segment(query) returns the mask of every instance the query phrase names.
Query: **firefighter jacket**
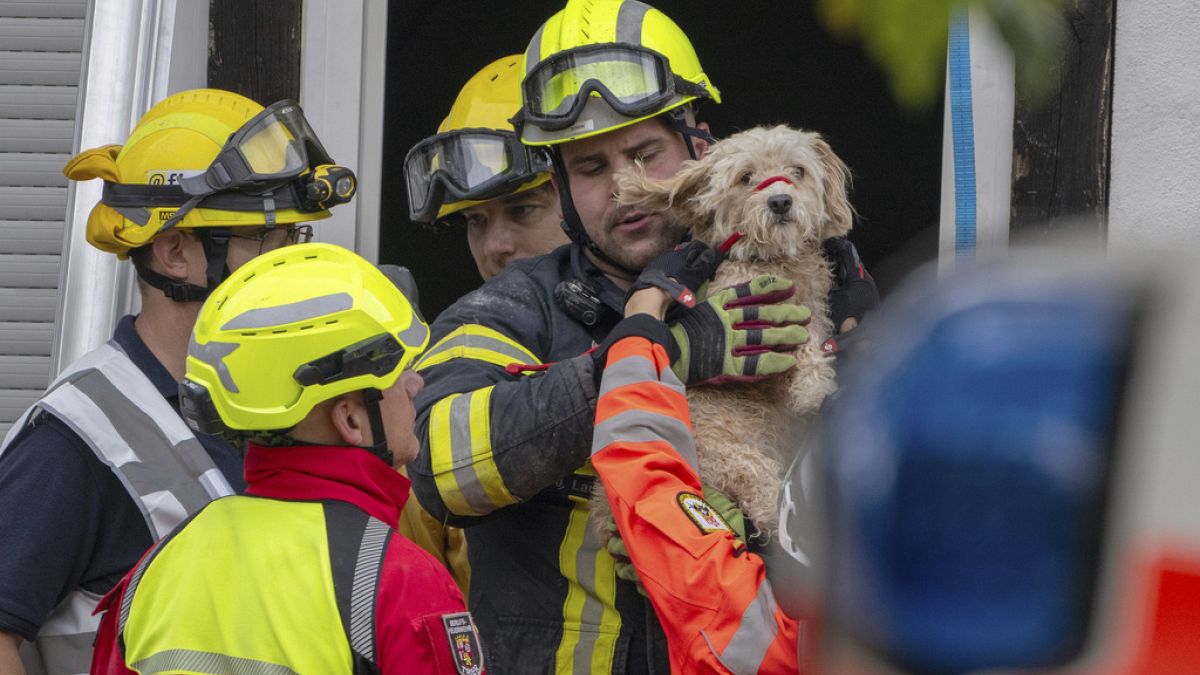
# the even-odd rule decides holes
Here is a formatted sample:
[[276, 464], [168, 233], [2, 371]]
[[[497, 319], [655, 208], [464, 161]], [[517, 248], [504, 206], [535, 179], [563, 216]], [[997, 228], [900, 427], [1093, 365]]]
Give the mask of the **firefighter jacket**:
[[[432, 327], [432, 346], [416, 365], [426, 384], [416, 403], [422, 451], [408, 469], [417, 497], [435, 518], [466, 528], [471, 575], [469, 604], [487, 648], [492, 672], [621, 673], [662, 672], [666, 665], [665, 642], [650, 609], [633, 584], [616, 579], [613, 559], [602, 547], [587, 518], [594, 473], [588, 462], [596, 393], [591, 356], [582, 356], [618, 322], [625, 296], [572, 244], [546, 255], [514, 262], [502, 273], [443, 312]], [[584, 282], [593, 288], [582, 293], [565, 286], [572, 282]], [[555, 292], [573, 294], [556, 302]]]
[[428, 554], [394, 531], [408, 493], [409, 480], [361, 448], [306, 446], [268, 448], [250, 445], [246, 459], [247, 495], [218, 499], [152, 548], [101, 605], [107, 612], [101, 625], [92, 673], [167, 672], [425, 673], [478, 675], [483, 672], [482, 650], [473, 622], [449, 573]]
[[[50, 386], [45, 394], [15, 423], [0, 449], [2, 453], [35, 413], [43, 411], [58, 418], [80, 437], [104, 464], [111, 468], [140, 510], [153, 540], [158, 540], [213, 499], [233, 494], [233, 489], [200, 442], [148, 377], [114, 340], [84, 355], [65, 369]], [[97, 623], [92, 615], [100, 596], [77, 587], [58, 603], [41, 628], [34, 643], [38, 665], [52, 675], [85, 672], [90, 659]]]
[[666, 633], [672, 673], [705, 673], [797, 673], [799, 660], [799, 623], [782, 612], [776, 602], [762, 559], [744, 546], [718, 512], [704, 501], [697, 469], [697, 459], [684, 387], [672, 371], [665, 346], [668, 335], [665, 325], [646, 314], [627, 319], [618, 330], [633, 333], [617, 341], [608, 352], [597, 409], [591, 461], [601, 481], [632, 561]]

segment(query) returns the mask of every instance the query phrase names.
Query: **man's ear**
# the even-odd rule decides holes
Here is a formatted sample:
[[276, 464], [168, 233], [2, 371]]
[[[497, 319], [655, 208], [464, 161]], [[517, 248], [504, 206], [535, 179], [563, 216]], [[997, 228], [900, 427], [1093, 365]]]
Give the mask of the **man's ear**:
[[153, 267], [158, 272], [176, 281], [185, 281], [188, 277], [188, 248], [193, 243], [189, 235], [177, 229], [173, 229], [157, 235], [151, 243]]
[[[706, 139], [697, 137], [693, 137], [692, 141], [696, 152], [697, 158], [703, 158], [711, 147], [711, 143]], [[708, 133], [711, 137], [711, 129], [707, 122], [697, 122], [694, 127]]]
[[364, 446], [369, 445], [369, 421], [365, 407], [360, 396], [349, 394], [338, 397], [329, 408], [329, 420], [343, 443], [350, 446]]

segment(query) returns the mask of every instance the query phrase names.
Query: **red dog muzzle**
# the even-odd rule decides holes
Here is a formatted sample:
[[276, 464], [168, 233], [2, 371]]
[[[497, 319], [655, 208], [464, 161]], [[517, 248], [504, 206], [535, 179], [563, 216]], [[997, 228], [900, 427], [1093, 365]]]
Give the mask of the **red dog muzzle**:
[[755, 191], [760, 191], [777, 182], [784, 182], [790, 185], [794, 185], [794, 182], [790, 179], [782, 175], [778, 175], [765, 179], [756, 186]]

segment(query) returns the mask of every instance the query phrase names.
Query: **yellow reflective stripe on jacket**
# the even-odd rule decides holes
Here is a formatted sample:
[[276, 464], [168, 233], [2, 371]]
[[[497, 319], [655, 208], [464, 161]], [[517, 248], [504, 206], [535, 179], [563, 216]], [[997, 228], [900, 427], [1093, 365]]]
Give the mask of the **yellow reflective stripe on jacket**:
[[333, 586], [325, 513], [321, 503], [288, 502], [248, 497], [228, 497], [212, 503], [161, 547], [129, 593], [133, 593], [123, 631], [126, 663], [146, 665], [197, 659], [206, 654], [223, 654], [260, 669], [268, 665], [289, 668], [299, 673], [352, 673], [353, 667], [351, 650]]
[[505, 484], [496, 463], [491, 443], [490, 426], [490, 401], [494, 385], [464, 394], [454, 394], [439, 401], [431, 407], [429, 426], [431, 469], [440, 495], [448, 510], [457, 515], [484, 515], [497, 509], [517, 502]]
[[527, 349], [512, 339], [493, 329], [477, 324], [465, 324], [452, 331], [427, 351], [417, 362], [414, 368], [418, 371], [458, 358], [467, 358], [487, 362], [504, 368], [512, 363], [531, 364], [541, 364], [540, 360]]
[[[568, 581], [567, 595], [563, 607], [563, 634], [555, 656], [555, 673], [582, 675], [612, 672], [614, 655], [622, 622], [616, 608], [616, 582], [615, 561], [606, 549], [602, 548], [597, 534], [589, 524], [589, 500], [571, 495], [572, 509], [560, 549], [559, 564], [562, 574]], [[595, 476], [589, 461], [577, 473]]]

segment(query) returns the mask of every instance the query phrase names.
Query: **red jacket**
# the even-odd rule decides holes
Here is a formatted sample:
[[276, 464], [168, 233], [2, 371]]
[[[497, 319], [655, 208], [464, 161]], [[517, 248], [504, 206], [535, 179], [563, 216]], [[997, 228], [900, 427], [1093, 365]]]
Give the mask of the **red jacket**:
[[[385, 550], [378, 583], [375, 608], [376, 661], [382, 673], [461, 673], [458, 664], [466, 660], [466, 672], [472, 672], [471, 666], [481, 666], [478, 637], [468, 619], [470, 634], [464, 639], [461, 625], [455, 630], [457, 641], [451, 641], [442, 617], [465, 614], [463, 597], [449, 574], [433, 557], [402, 536], [393, 535]], [[361, 448], [303, 446], [275, 448], [250, 446], [244, 463], [249, 495], [291, 501], [345, 501], [395, 529], [409, 493], [409, 480]], [[126, 665], [118, 642], [117, 611], [107, 611], [101, 623], [91, 673], [134, 673]], [[138, 564], [101, 602], [96, 612], [118, 608]], [[456, 654], [452, 645], [456, 643], [460, 652]]]
[[604, 486], [618, 528], [667, 637], [673, 673], [796, 673], [798, 669], [798, 622], [782, 613], [774, 598], [761, 557], [749, 552], [716, 511], [703, 501], [685, 389], [673, 373], [664, 347], [636, 334], [618, 341], [609, 351], [597, 408], [592, 463]]

